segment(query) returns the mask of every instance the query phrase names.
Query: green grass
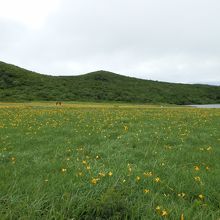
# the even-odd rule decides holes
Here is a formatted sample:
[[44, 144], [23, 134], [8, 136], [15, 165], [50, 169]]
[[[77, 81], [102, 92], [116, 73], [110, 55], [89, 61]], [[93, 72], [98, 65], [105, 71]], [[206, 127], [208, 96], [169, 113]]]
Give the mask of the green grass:
[[11, 101], [15, 102], [24, 101], [54, 101], [58, 100], [67, 101], [73, 101], [120, 102], [143, 103], [154, 103], [185, 104], [197, 104], [220, 103], [220, 86], [196, 85], [168, 83], [134, 78], [128, 77], [105, 71], [99, 71], [83, 75], [75, 76], [49, 76], [36, 73], [8, 64], [0, 62], [0, 101]]
[[[52, 103], [44, 103], [8, 104], [0, 103], [0, 219], [122, 219], [179, 219], [183, 213], [184, 219], [210, 219], [217, 220], [220, 216], [220, 196], [219, 192], [220, 172], [220, 109], [162, 108], [140, 105], [82, 104], [65, 104], [58, 108]], [[145, 189], [150, 191], [145, 194]], [[162, 213], [168, 214], [162, 217]], [[156, 210], [159, 205], [160, 209]]]

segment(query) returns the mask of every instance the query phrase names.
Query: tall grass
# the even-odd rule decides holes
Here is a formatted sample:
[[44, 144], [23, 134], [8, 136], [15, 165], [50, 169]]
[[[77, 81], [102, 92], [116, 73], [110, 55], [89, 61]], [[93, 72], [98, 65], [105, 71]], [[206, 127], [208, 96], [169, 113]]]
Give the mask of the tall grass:
[[220, 154], [220, 109], [163, 108], [148, 108], [144, 106], [131, 106], [91, 105], [69, 104], [58, 107], [47, 104], [21, 104], [10, 105], [2, 104], [0, 110], [0, 219], [163, 219], [180, 219], [181, 215], [186, 219], [218, 219], [220, 215], [219, 206]]

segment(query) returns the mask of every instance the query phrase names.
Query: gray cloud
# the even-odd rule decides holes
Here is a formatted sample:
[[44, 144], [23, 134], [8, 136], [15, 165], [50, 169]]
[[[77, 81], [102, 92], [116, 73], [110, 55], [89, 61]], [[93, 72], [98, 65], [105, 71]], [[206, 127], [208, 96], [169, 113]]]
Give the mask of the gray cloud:
[[13, 63], [43, 73], [58, 75], [74, 75], [96, 70], [103, 69], [131, 76], [149, 79], [177, 82], [199, 82], [203, 83], [210, 82], [215, 83], [220, 81], [220, 13], [220, 2], [216, 0], [166, 0], [120, 0], [110, 0], [106, 1], [100, 0], [62, 0], [59, 9], [56, 13], [51, 14], [40, 29], [34, 30], [17, 23], [13, 23], [6, 20], [0, 20], [0, 39], [0, 60]]

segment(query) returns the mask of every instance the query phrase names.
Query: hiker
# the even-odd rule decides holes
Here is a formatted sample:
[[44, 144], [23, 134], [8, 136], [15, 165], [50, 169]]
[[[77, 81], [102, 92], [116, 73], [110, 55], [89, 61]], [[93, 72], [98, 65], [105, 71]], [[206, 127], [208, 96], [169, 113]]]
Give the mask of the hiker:
[[62, 103], [59, 101], [57, 101], [56, 104], [56, 106], [59, 105], [61, 106]]

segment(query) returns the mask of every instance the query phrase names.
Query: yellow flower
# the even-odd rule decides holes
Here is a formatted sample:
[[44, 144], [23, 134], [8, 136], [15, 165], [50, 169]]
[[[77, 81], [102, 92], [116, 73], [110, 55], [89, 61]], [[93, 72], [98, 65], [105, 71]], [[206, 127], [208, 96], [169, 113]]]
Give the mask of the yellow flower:
[[90, 166], [86, 166], [86, 169], [89, 170], [91, 169]]
[[84, 165], [87, 164], [87, 163], [84, 159], [82, 162]]
[[204, 195], [200, 194], [198, 197], [202, 200], [205, 198]]
[[147, 177], [151, 177], [153, 175], [152, 172], [144, 172], [144, 176]]
[[150, 192], [150, 190], [148, 189], [144, 189], [144, 193], [146, 194]]
[[61, 168], [63, 169], [60, 171], [65, 172], [68, 170], [66, 168]]
[[183, 193], [179, 193], [178, 196], [184, 198], [185, 197], [185, 193], [181, 192]]
[[197, 177], [194, 177], [194, 179], [196, 182], [200, 182], [201, 180], [201, 178], [199, 176], [195, 176]]
[[80, 172], [79, 171], [78, 176], [83, 176], [83, 174], [84, 173]]
[[97, 178], [92, 178], [91, 183], [94, 185], [96, 185], [99, 179]]
[[124, 128], [125, 132], [126, 131], [128, 130], [128, 126], [125, 125]]
[[141, 178], [138, 176], [136, 177], [136, 181], [140, 181]]
[[114, 175], [113, 174], [111, 171], [107, 174], [110, 176]]
[[11, 160], [14, 161], [17, 159], [14, 157], [12, 157]]
[[208, 151], [212, 150], [212, 147], [210, 146], [206, 149]]
[[210, 169], [207, 165], [206, 168], [207, 171]]
[[105, 177], [105, 173], [104, 172], [100, 172], [99, 174], [101, 177]]
[[156, 209], [156, 211], [160, 211], [161, 207], [160, 209], [160, 206], [157, 206]]
[[166, 217], [168, 214], [168, 213], [164, 208], [162, 211], [160, 206], [157, 206], [156, 209], [157, 213], [161, 215], [162, 217]]
[[159, 177], [157, 177], [153, 180], [155, 180], [156, 183], [157, 181], [157, 183], [161, 181]]
[[96, 158], [97, 159], [101, 158], [97, 155]]
[[198, 171], [201, 169], [197, 166], [194, 166], [194, 168], [197, 172]]
[[167, 217], [168, 213], [165, 209], [161, 211], [161, 216], [165, 217], [166, 215]]
[[182, 212], [180, 219], [180, 220], [184, 220], [184, 216]]

